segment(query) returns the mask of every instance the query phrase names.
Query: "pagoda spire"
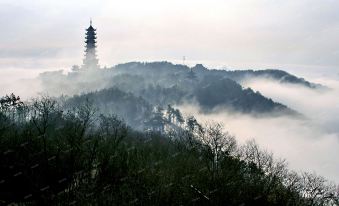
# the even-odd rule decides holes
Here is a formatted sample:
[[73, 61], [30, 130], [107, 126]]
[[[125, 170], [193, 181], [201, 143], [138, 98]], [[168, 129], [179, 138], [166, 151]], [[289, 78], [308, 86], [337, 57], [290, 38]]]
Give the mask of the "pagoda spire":
[[96, 31], [97, 30], [92, 27], [92, 19], [90, 19], [90, 26], [86, 29], [86, 33], [85, 42], [86, 43], [85, 48], [85, 57], [83, 61], [83, 68], [86, 69], [95, 69], [99, 68], [98, 61], [96, 53]]

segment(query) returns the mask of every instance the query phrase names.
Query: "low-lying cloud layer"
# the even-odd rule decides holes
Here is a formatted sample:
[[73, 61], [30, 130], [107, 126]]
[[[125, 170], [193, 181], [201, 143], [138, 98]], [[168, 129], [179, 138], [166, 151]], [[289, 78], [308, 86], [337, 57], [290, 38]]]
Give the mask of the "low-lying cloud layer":
[[[328, 90], [313, 90], [305, 87], [288, 84], [281, 84], [275, 81], [267, 79], [250, 79], [241, 84], [245, 87], [249, 87], [278, 102], [282, 103], [303, 114], [307, 118], [301, 119], [288, 116], [278, 116], [255, 117], [250, 115], [235, 113], [234, 111], [224, 110], [209, 114], [205, 114], [200, 112], [198, 107], [193, 105], [181, 105], [179, 108], [186, 114], [193, 114], [199, 121], [212, 121], [222, 122], [227, 130], [237, 138], [240, 143], [244, 143], [246, 140], [255, 139], [261, 147], [273, 151], [276, 157], [286, 158], [292, 169], [306, 171], [314, 171], [338, 183], [339, 181], [339, 149], [339, 109], [339, 80], [334, 78], [318, 78], [316, 79], [307, 79], [314, 82], [321, 83], [331, 88]], [[26, 99], [38, 94], [41, 87], [39, 80], [34, 79], [42, 70], [12, 69], [7, 70], [0, 70], [0, 96], [14, 92], [16, 94]]]
[[283, 103], [305, 115], [305, 119], [295, 118], [287, 116], [273, 117], [256, 117], [225, 110], [219, 111], [212, 114], [204, 114], [199, 112], [199, 108], [191, 105], [184, 105], [179, 107], [187, 114], [193, 114], [201, 121], [215, 121], [222, 122], [230, 133], [236, 136], [238, 140], [242, 143], [250, 139], [255, 139], [263, 148], [273, 151], [276, 157], [285, 158], [290, 164], [290, 168], [299, 171], [314, 171], [336, 182], [339, 182], [339, 147], [339, 129], [337, 125], [339, 124], [339, 81], [331, 79], [317, 79], [319, 83], [324, 83], [333, 89], [326, 91], [319, 91], [297, 86], [286, 84], [282, 84], [266, 79], [253, 79], [243, 83], [244, 87], [250, 87], [266, 96], [271, 98], [276, 101]]
[[12, 68], [8, 69], [0, 69], [0, 97], [5, 96], [3, 95], [14, 93], [19, 96], [23, 99], [29, 99], [33, 97], [34, 96], [38, 95], [41, 90], [40, 80], [37, 79], [38, 74], [42, 72], [44, 70], [30, 69], [17, 69]]

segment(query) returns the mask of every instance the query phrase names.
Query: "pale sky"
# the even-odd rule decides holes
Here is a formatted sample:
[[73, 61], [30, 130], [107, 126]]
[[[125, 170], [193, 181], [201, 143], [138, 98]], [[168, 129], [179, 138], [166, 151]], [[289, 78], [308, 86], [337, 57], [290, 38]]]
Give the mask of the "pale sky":
[[[282, 89], [264, 84], [264, 88], [252, 86], [262, 92], [294, 108], [311, 108], [309, 113], [315, 115], [325, 114], [323, 119], [324, 125], [338, 125], [339, 79], [339, 0], [124, 0], [118, 1], [112, 0], [0, 0], [0, 93], [7, 93], [17, 87], [15, 94], [28, 95], [27, 89], [34, 91], [34, 85], [21, 87], [14, 79], [30, 78], [42, 71], [61, 69], [69, 69], [73, 65], [81, 65], [84, 52], [84, 36], [91, 17], [98, 34], [98, 57], [101, 66], [108, 66], [131, 61], [169, 61], [182, 64], [182, 57], [186, 56], [188, 65], [201, 63], [211, 68], [254, 69], [276, 68], [286, 70], [312, 81], [311, 75], [326, 81], [314, 81], [326, 84], [330, 82], [321, 76], [330, 74], [338, 85], [332, 87], [333, 91], [325, 96], [303, 91], [296, 94], [297, 88]], [[288, 124], [269, 120], [267, 124], [262, 120], [255, 125], [246, 118], [231, 120], [230, 127], [249, 134], [238, 134], [239, 138], [253, 134], [263, 146], [270, 145], [268, 149], [283, 157], [287, 157], [293, 168], [302, 168], [307, 171], [314, 169], [322, 175], [337, 181], [338, 161], [336, 157], [338, 149], [338, 133], [315, 133], [313, 127], [294, 125], [293, 120]], [[276, 134], [278, 139], [272, 139], [270, 134], [255, 133], [256, 131]], [[249, 126], [244, 131], [243, 126], [246, 121]], [[318, 135], [313, 142], [307, 140]], [[322, 118], [315, 118], [322, 124]], [[260, 124], [266, 128], [259, 130]], [[271, 126], [269, 131], [267, 125]]]
[[89, 24], [89, 19], [93, 18], [93, 24], [98, 33], [98, 53], [101, 66], [109, 66], [130, 61], [159, 61], [166, 60], [181, 64], [183, 55], [187, 58], [186, 63], [190, 65], [201, 63], [211, 67], [246, 68], [277, 68], [289, 70], [314, 69], [339, 73], [339, 0], [155, 0], [109, 0], [94, 1], [84, 0], [45, 0], [0, 0], [0, 69], [24, 68], [39, 69], [64, 69], [76, 64], [81, 65], [84, 47], [84, 30]]

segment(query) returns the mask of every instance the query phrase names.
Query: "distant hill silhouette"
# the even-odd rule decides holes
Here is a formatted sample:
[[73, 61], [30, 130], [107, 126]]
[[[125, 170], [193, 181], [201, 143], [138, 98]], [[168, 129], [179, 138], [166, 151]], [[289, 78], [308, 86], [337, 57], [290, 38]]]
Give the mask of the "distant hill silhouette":
[[[206, 75], [216, 75], [222, 77], [226, 77], [235, 81], [240, 82], [247, 78], [260, 77], [265, 78], [269, 78], [277, 81], [281, 83], [286, 83], [295, 84], [311, 88], [323, 88], [324, 86], [314, 83], [308, 81], [303, 78], [298, 77], [289, 73], [285, 71], [276, 69], [254, 70], [234, 70], [212, 69], [208, 69], [201, 64], [198, 64], [191, 68], [195, 75], [200, 77]], [[120, 64], [111, 68], [117, 69], [121, 72], [130, 72], [141, 73], [144, 71], [154, 71], [155, 68], [158, 72], [166, 74], [174, 72], [178, 73], [190, 71], [190, 69], [188, 66], [180, 65], [175, 65], [169, 62], [155, 62], [147, 63], [133, 62], [124, 64]]]
[[177, 65], [167, 62], [155, 62], [151, 63], [129, 62], [131, 63], [121, 64], [111, 68], [94, 70], [89, 72], [78, 70], [65, 75], [60, 72], [49, 72], [41, 74], [40, 77], [45, 92], [54, 96], [67, 95], [69, 96], [78, 95], [68, 100], [77, 103], [81, 100], [91, 99], [99, 108], [104, 108], [111, 113], [115, 113], [123, 117], [129, 124], [138, 127], [138, 122], [152, 115], [152, 108], [157, 107], [165, 108], [169, 105], [179, 105], [185, 103], [189, 103], [197, 105], [205, 112], [210, 112], [220, 108], [225, 108], [239, 112], [257, 114], [285, 114], [296, 115], [298, 113], [282, 104], [275, 102], [271, 99], [249, 88], [242, 87], [239, 83], [241, 79], [252, 77], [267, 76], [280, 82], [295, 84], [314, 89], [318, 86], [303, 79], [299, 78], [280, 70], [263, 70], [257, 71], [249, 70], [241, 71], [209, 70], [200, 64], [192, 68], [182, 65]]

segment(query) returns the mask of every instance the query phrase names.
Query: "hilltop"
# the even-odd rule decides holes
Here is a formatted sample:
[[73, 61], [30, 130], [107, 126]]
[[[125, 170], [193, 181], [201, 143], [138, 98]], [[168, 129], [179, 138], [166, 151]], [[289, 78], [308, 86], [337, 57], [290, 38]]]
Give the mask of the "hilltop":
[[[158, 107], [166, 108], [169, 105], [179, 105], [185, 103], [193, 104], [199, 106], [203, 112], [211, 112], [220, 108], [224, 108], [238, 112], [253, 114], [272, 114], [277, 115], [281, 114], [298, 115], [293, 109], [262, 95], [260, 92], [254, 91], [250, 88], [246, 88], [241, 85], [241, 81], [247, 78], [256, 77], [268, 77], [278, 82], [300, 85], [312, 89], [318, 89], [320, 85], [312, 83], [283, 71], [279, 70], [260, 70], [256, 71], [250, 70], [239, 71], [217, 70], [210, 70], [202, 65], [197, 65], [191, 68], [184, 65], [177, 65], [167, 62], [154, 62], [150, 63], [130, 62], [131, 63], [120, 64], [110, 68], [91, 70], [75, 70], [67, 74], [62, 74], [62, 72], [49, 72], [41, 74], [39, 78], [42, 82], [44, 91], [53, 96], [67, 95], [68, 97], [81, 98], [81, 96], [92, 99], [100, 100], [100, 109], [102, 105], [110, 105], [110, 112], [117, 113], [129, 120], [128, 112], [134, 108], [129, 105], [138, 105], [141, 107], [148, 104], [147, 108]], [[119, 95], [112, 96], [112, 93], [119, 93]], [[130, 98], [123, 97], [128, 95]], [[152, 109], [144, 109], [144, 111]]]

